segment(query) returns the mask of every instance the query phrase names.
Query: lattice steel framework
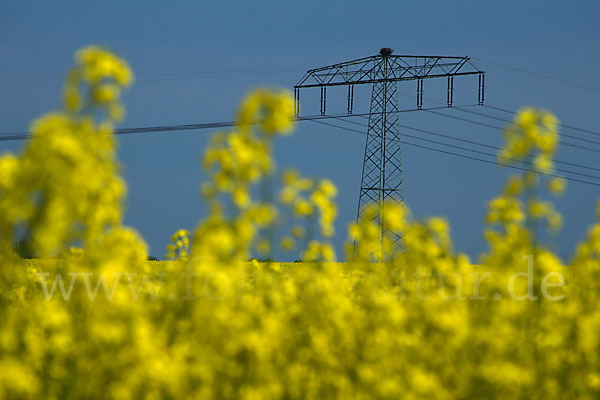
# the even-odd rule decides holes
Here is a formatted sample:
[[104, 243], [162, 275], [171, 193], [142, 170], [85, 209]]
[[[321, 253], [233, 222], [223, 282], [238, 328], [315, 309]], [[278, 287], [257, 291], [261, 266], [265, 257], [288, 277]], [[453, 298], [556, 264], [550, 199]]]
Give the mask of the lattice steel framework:
[[[378, 220], [381, 238], [385, 234], [383, 216], [381, 212], [382, 205], [386, 202], [402, 204], [403, 198], [401, 185], [403, 180], [401, 155], [400, 136], [398, 124], [399, 113], [396, 82], [373, 82], [368, 129], [366, 139], [357, 217], [357, 222], [363, 218], [365, 209], [369, 204], [376, 204], [379, 208], [378, 215], [372, 217]], [[384, 63], [382, 74], [388, 73]], [[397, 235], [392, 234], [397, 241], [401, 238]]]
[[[357, 217], [358, 222], [364, 217], [365, 205], [376, 204], [379, 208], [379, 213], [373, 218], [378, 221], [380, 240], [380, 244], [386, 234], [383, 223], [381, 210], [384, 202], [403, 203], [402, 185], [401, 138], [398, 122], [399, 115], [397, 85], [399, 81], [417, 80], [416, 109], [423, 109], [423, 80], [433, 78], [447, 78], [447, 105], [452, 108], [454, 93], [454, 77], [465, 75], [479, 75], [478, 96], [478, 103], [483, 105], [485, 86], [485, 72], [481, 70], [467, 57], [419, 56], [393, 55], [391, 49], [383, 48], [378, 55], [315, 69], [309, 70], [294, 88], [295, 104], [295, 114], [299, 117], [300, 107], [300, 88], [320, 88], [320, 115], [326, 115], [326, 95], [327, 87], [336, 86], [347, 86], [347, 114], [353, 114], [354, 84], [372, 84], [372, 90], [368, 127], [365, 148]], [[394, 235], [396, 240], [400, 240], [400, 236]], [[380, 251], [380, 259], [385, 257]]]

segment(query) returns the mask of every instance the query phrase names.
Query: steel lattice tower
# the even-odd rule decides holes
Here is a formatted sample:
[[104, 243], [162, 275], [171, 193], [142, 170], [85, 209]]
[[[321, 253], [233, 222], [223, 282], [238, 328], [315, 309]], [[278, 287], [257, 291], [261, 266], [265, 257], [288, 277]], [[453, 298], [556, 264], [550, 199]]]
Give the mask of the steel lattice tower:
[[[379, 72], [382, 78], [381, 82], [373, 83], [370, 106], [368, 130], [366, 139], [358, 207], [357, 220], [362, 220], [365, 208], [370, 204], [377, 204], [379, 208], [379, 216], [380, 238], [385, 234], [381, 206], [386, 202], [402, 203], [403, 198], [401, 185], [402, 181], [402, 163], [401, 158], [400, 135], [397, 123], [399, 118], [397, 92], [397, 81], [390, 82], [385, 79], [389, 73], [388, 59], [384, 59]], [[398, 235], [393, 234], [398, 239]]]
[[[360, 189], [358, 206], [357, 221], [363, 219], [365, 207], [371, 204], [378, 206], [379, 212], [374, 218], [378, 223], [381, 244], [385, 233], [381, 210], [384, 202], [403, 203], [402, 183], [401, 138], [398, 121], [399, 111], [397, 86], [400, 81], [417, 80], [416, 101], [416, 110], [423, 109], [423, 80], [433, 78], [447, 78], [447, 106], [452, 108], [454, 93], [454, 77], [464, 75], [478, 75], [478, 104], [484, 104], [485, 72], [476, 67], [468, 57], [418, 56], [393, 55], [392, 49], [382, 48], [379, 55], [364, 58], [320, 68], [309, 70], [294, 88], [295, 104], [295, 114], [299, 116], [301, 88], [320, 88], [320, 114], [326, 116], [326, 87], [347, 86], [347, 114], [353, 114], [354, 84], [372, 84], [372, 91]], [[380, 259], [384, 258], [383, 251], [380, 251]], [[399, 241], [400, 237], [394, 234], [395, 240]]]

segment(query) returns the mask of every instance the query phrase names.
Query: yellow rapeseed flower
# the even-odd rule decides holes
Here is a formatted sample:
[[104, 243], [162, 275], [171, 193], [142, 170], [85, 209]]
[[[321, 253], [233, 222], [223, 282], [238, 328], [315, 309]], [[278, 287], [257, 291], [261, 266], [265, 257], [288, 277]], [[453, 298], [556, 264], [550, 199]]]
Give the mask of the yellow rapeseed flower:
[[550, 192], [556, 195], [559, 195], [563, 193], [565, 189], [566, 185], [566, 180], [562, 178], [553, 178], [549, 180], [548, 184], [548, 188]]

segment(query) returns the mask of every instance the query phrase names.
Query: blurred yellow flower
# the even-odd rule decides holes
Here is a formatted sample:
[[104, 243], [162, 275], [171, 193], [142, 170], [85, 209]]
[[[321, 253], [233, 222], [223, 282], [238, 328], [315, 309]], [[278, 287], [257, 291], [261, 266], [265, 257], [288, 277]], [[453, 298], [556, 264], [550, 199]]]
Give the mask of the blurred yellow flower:
[[295, 247], [295, 240], [292, 238], [288, 236], [281, 238], [281, 242], [280, 245], [284, 250], [289, 251], [293, 250]]
[[553, 178], [549, 180], [548, 185], [548, 190], [552, 193], [556, 195], [559, 195], [563, 193], [565, 189], [566, 185], [566, 181], [562, 178]]

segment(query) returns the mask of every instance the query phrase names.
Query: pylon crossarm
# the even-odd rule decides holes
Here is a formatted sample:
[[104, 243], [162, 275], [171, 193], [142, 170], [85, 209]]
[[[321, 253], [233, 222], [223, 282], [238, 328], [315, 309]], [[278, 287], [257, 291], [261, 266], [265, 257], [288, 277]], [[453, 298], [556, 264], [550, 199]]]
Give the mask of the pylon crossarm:
[[[346, 62], [309, 70], [294, 88], [303, 88], [363, 84], [370, 84], [385, 81], [387, 82], [447, 77], [451, 76], [472, 75], [486, 73], [481, 70], [467, 57], [427, 56], [416, 56], [394, 55], [383, 56], [379, 55]], [[383, 63], [387, 63], [387, 76], [381, 76], [381, 67]]]

